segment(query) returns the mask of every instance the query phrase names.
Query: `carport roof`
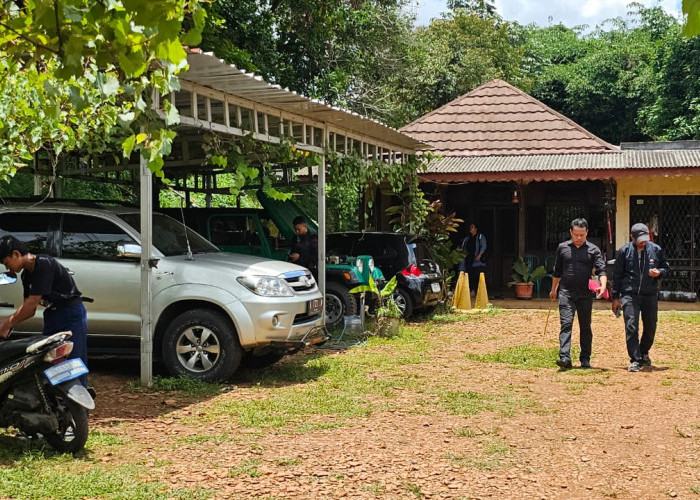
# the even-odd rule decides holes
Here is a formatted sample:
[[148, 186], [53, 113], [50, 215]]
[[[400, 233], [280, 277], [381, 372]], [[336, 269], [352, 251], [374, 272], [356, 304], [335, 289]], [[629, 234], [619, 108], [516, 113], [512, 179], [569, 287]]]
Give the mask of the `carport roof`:
[[199, 49], [190, 49], [188, 53], [189, 70], [181, 75], [181, 79], [256, 102], [262, 105], [275, 108], [336, 127], [392, 145], [398, 149], [412, 150], [431, 148], [430, 146], [380, 122], [363, 116], [357, 113], [327, 104], [319, 100], [307, 97], [280, 86], [268, 83], [260, 76], [247, 72], [227, 63], [210, 52], [205, 53]]

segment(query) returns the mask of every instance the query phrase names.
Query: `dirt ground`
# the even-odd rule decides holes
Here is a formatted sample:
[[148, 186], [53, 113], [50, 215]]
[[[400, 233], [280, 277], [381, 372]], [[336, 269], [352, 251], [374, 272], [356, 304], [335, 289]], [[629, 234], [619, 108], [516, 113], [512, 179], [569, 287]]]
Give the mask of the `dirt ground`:
[[[639, 373], [628, 373], [622, 321], [606, 311], [594, 311], [593, 369], [560, 371], [554, 364], [557, 350], [558, 316], [553, 311], [545, 334], [546, 310], [522, 310], [432, 326], [430, 333], [430, 349], [423, 353], [420, 362], [406, 365], [404, 374], [420, 380], [417, 388], [395, 387], [386, 397], [392, 404], [338, 427], [330, 425], [308, 432], [240, 427], [236, 415], [209, 416], [192, 425], [215, 402], [267, 398], [275, 388], [233, 381], [229, 390], [213, 397], [194, 400], [163, 392], [141, 394], [128, 389], [138, 374], [138, 367], [101, 371], [93, 366], [93, 382], [98, 390], [97, 407], [91, 417], [92, 430], [121, 434], [130, 445], [92, 458], [110, 465], [125, 462], [153, 463], [153, 478], [173, 488], [204, 488], [216, 498], [320, 499], [349, 498], [356, 499], [577, 498], [700, 498], [700, 326], [662, 315], [655, 346], [650, 354], [654, 364]], [[474, 356], [522, 345], [551, 348], [551, 367], [541, 368], [475, 360]], [[436, 398], [435, 385], [467, 395], [490, 395], [504, 407], [473, 413], [449, 411], [429, 398]], [[255, 463], [254, 474], [230, 473]], [[197, 440], [197, 436], [227, 436], [237, 439]], [[360, 348], [378, 351], [391, 348], [383, 345]], [[327, 356], [346, 356], [347, 352], [327, 352]], [[320, 416], [331, 424], [333, 416]]]

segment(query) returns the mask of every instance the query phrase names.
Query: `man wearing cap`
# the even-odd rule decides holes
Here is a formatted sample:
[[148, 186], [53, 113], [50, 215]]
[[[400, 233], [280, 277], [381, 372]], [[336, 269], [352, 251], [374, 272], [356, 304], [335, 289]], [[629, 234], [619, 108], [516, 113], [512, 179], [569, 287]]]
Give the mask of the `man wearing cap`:
[[[648, 354], [653, 344], [656, 330], [658, 311], [658, 280], [668, 273], [669, 267], [661, 247], [650, 241], [649, 229], [645, 224], [637, 223], [631, 227], [631, 241], [621, 247], [616, 254], [612, 291], [612, 310], [616, 315], [621, 308], [624, 316], [627, 348], [630, 359], [629, 372], [638, 372], [645, 366], [652, 365]], [[639, 334], [639, 323], [640, 313], [643, 324], [643, 330], [640, 341]]]

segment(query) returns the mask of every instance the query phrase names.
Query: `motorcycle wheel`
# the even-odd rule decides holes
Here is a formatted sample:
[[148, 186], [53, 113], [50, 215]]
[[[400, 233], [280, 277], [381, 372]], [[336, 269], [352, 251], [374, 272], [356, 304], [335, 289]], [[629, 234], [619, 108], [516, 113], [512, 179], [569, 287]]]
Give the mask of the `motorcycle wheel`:
[[82, 450], [86, 443], [88, 436], [88, 413], [85, 408], [64, 396], [56, 395], [57, 404], [55, 408], [59, 422], [59, 428], [56, 434], [45, 434], [44, 437], [49, 444], [60, 453], [70, 453], [74, 454]]

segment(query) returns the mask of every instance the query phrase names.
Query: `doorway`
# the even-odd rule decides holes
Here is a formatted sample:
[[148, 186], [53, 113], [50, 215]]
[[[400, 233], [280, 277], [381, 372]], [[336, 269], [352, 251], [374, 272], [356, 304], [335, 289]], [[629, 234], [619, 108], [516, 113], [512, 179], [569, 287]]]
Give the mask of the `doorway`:
[[476, 221], [487, 240], [487, 253], [489, 257], [487, 263], [485, 276], [488, 290], [490, 295], [501, 294], [506, 290], [506, 283], [510, 280], [512, 262], [517, 258], [518, 246], [518, 206], [505, 206], [503, 207], [486, 207], [477, 209]]

